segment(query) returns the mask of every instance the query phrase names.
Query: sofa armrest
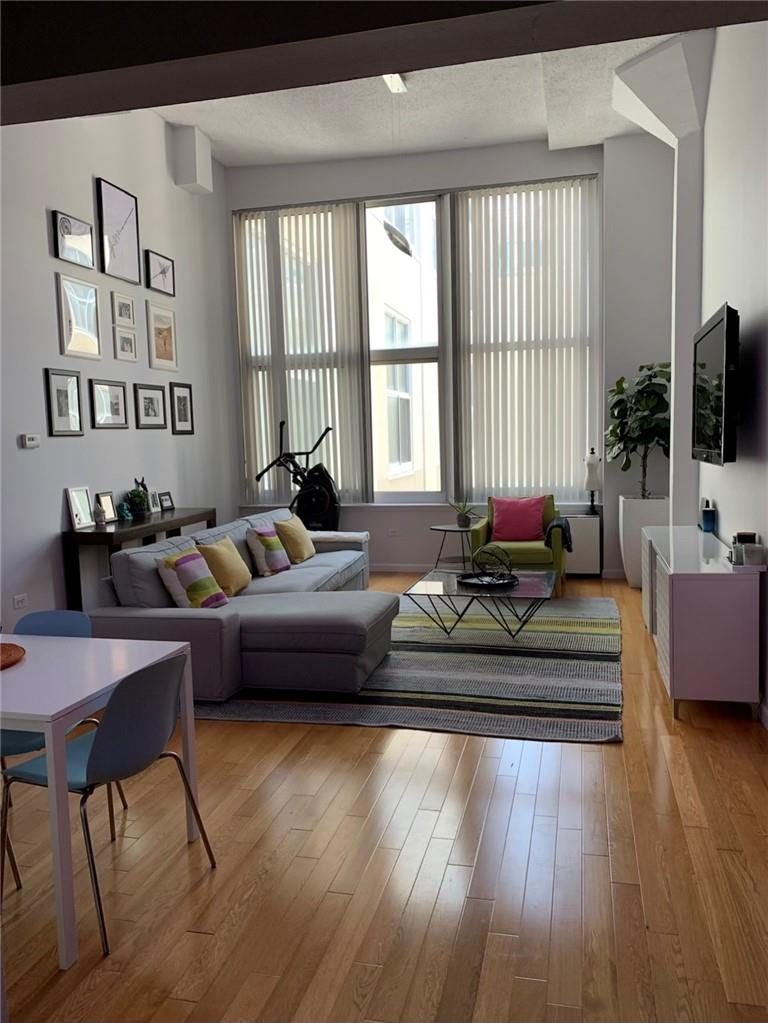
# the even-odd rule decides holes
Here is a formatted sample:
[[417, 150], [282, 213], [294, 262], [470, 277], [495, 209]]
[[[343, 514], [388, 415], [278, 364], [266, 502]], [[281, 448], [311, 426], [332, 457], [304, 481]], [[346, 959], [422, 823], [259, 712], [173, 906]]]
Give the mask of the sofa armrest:
[[470, 535], [470, 543], [472, 555], [473, 555], [488, 542], [490, 533], [489, 524], [487, 517], [482, 517], [472, 525]]
[[363, 589], [367, 588], [369, 580], [370, 566], [369, 544], [370, 536], [369, 532], [335, 531], [311, 531], [310, 536], [317, 552], [327, 552], [353, 550], [359, 550], [365, 554], [365, 568], [363, 582]]
[[88, 610], [94, 637], [146, 640], [186, 641], [191, 644], [194, 698], [205, 700], [225, 700], [241, 687], [240, 635], [240, 616], [236, 608], [232, 605], [217, 609], [104, 607]]

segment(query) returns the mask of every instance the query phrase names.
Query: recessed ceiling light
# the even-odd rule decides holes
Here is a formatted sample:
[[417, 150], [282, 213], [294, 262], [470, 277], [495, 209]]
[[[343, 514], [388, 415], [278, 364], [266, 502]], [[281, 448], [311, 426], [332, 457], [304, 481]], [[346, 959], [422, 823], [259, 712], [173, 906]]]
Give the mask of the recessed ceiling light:
[[383, 79], [390, 91], [394, 94], [398, 94], [407, 92], [407, 86], [402, 76], [397, 73], [392, 74], [386, 74], [382, 75]]

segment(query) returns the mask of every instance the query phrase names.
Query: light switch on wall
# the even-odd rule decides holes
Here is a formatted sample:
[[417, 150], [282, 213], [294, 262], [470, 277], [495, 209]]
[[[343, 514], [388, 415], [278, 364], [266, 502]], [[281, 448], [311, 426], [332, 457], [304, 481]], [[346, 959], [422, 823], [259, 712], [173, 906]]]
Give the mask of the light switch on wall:
[[21, 448], [28, 449], [38, 448], [40, 445], [40, 434], [24, 433], [20, 435]]

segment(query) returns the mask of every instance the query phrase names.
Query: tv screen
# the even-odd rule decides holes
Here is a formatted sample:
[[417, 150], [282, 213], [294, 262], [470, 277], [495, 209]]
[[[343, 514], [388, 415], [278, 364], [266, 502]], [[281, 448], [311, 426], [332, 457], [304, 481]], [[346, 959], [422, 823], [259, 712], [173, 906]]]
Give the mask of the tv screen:
[[737, 377], [738, 369], [738, 341], [739, 319], [738, 312], [726, 303], [697, 332], [694, 339], [693, 429], [692, 454], [694, 459], [719, 465], [736, 460]]

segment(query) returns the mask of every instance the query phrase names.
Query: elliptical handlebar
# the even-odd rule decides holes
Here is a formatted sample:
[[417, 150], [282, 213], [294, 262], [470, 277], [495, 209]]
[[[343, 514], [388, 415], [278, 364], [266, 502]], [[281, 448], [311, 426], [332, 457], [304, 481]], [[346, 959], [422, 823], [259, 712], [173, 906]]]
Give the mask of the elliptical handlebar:
[[311, 449], [303, 452], [286, 452], [284, 448], [285, 420], [281, 420], [279, 424], [279, 455], [255, 476], [256, 483], [260, 481], [270, 470], [276, 467], [285, 468], [297, 484], [301, 481], [295, 478], [295, 473], [304, 471], [298, 463], [298, 458], [302, 457], [306, 459], [306, 468], [308, 468], [309, 457], [315, 452], [327, 435], [332, 431], [332, 427], [328, 426], [324, 429]]

